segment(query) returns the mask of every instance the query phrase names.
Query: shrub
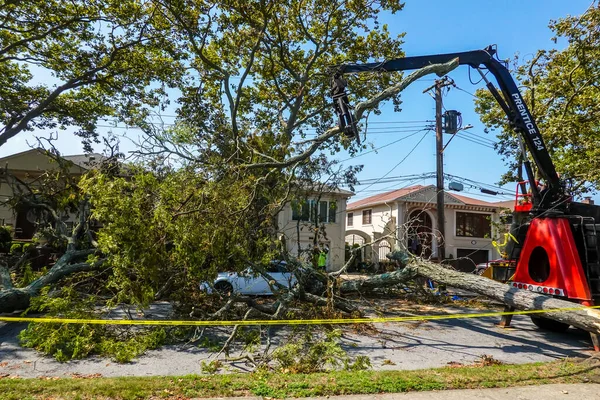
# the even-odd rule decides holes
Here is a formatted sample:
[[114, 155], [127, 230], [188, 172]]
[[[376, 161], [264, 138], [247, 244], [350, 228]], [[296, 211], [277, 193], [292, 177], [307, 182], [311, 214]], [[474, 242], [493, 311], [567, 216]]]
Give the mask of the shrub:
[[222, 363], [218, 360], [213, 360], [209, 362], [203, 361], [201, 361], [201, 370], [203, 373], [210, 374], [214, 374], [219, 371], [219, 370], [222, 366]]
[[359, 371], [370, 369], [372, 366], [370, 359], [368, 356], [361, 355], [356, 357], [353, 363], [349, 360], [344, 360], [344, 370], [350, 371], [354, 372]]
[[310, 373], [322, 371], [327, 367], [336, 368], [344, 365], [344, 369], [356, 371], [370, 367], [370, 360], [365, 356], [359, 356], [353, 363], [340, 345], [341, 330], [337, 329], [327, 332], [325, 336], [316, 340], [310, 328], [300, 340], [292, 340], [289, 343], [278, 348], [273, 352], [272, 357], [281, 371], [295, 373]]
[[15, 243], [10, 246], [10, 254], [15, 255], [21, 254], [23, 249], [23, 248], [22, 244], [18, 243]]
[[22, 247], [22, 252], [24, 253], [28, 253], [34, 251], [36, 247], [35, 248], [35, 244], [31, 243], [24, 243]]
[[[120, 363], [128, 362], [146, 351], [161, 346], [166, 341], [166, 331], [162, 328], [156, 328], [122, 332], [114, 328], [110, 328], [104, 325], [80, 324], [58, 324], [30, 323], [27, 328], [18, 335], [22, 346], [32, 348], [52, 356], [58, 361], [63, 362], [73, 359], [81, 359], [93, 354], [110, 357]], [[57, 316], [68, 318], [88, 319], [101, 317], [94, 311], [96, 304], [96, 299], [92, 296], [81, 299], [73, 289], [63, 288], [59, 294], [51, 297], [47, 295], [47, 290], [40, 296], [32, 300], [31, 308], [46, 312], [48, 317]]]
[[31, 263], [28, 262], [23, 266], [22, 271], [22, 276], [18, 284], [19, 287], [24, 287], [28, 285], [36, 279], [36, 273], [35, 275], [32, 269]]

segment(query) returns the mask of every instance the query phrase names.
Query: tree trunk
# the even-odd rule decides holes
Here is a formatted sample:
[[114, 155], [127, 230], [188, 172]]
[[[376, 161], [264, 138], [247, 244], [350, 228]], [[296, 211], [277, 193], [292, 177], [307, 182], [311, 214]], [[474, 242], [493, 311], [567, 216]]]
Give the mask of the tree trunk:
[[419, 259], [413, 261], [402, 270], [374, 276], [366, 279], [345, 281], [340, 284], [340, 290], [342, 294], [348, 294], [354, 292], [367, 292], [375, 288], [389, 287], [408, 281], [418, 275], [449, 286], [474, 292], [498, 301], [519, 310], [546, 310], [568, 308], [579, 308], [576, 310], [562, 311], [534, 314], [537, 316], [559, 321], [579, 328], [589, 332], [600, 334], [600, 310], [586, 308], [576, 303], [551, 297], [547, 295], [539, 294], [512, 287], [474, 274], [458, 272], [425, 260]]
[[394, 286], [401, 283], [407, 282], [416, 277], [416, 271], [406, 268], [392, 272], [376, 275], [366, 279], [360, 279], [343, 281], [339, 286], [341, 294], [360, 293], [365, 293], [373, 290], [374, 289]]
[[14, 288], [0, 291], [0, 312], [7, 313], [19, 310], [24, 310], [28, 308], [30, 304], [31, 295], [26, 291], [27, 290]]
[[581, 308], [581, 310], [557, 311], [556, 312], [535, 314], [537, 316], [551, 319], [571, 325], [593, 333], [600, 333], [600, 310], [592, 309], [587, 309], [576, 303], [551, 297], [547, 295], [539, 294], [516, 288], [473, 274], [458, 272], [424, 260], [418, 260], [407, 267], [419, 275], [426, 277], [449, 286], [474, 292], [501, 302], [516, 309], [525, 310], [545, 310], [567, 308]]

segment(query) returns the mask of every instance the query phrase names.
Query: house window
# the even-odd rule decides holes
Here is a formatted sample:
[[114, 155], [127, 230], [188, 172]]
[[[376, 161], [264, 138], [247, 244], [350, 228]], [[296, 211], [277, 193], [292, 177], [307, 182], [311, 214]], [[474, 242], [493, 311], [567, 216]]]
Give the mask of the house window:
[[485, 214], [462, 212], [456, 212], [456, 236], [468, 237], [485, 238], [491, 236], [491, 214]]
[[324, 223], [335, 223], [336, 221], [337, 207], [337, 203], [334, 201], [319, 201], [319, 209], [318, 218], [319, 222]]
[[292, 201], [292, 220], [297, 221], [308, 221], [310, 217], [310, 203], [306, 200], [301, 201]]
[[319, 222], [327, 222], [328, 214], [328, 202], [326, 201], [320, 201], [319, 204], [319, 211], [318, 216]]
[[304, 200], [300, 201], [292, 201], [292, 220], [297, 221], [309, 221], [315, 223], [317, 222], [322, 223], [336, 223], [337, 205], [336, 201], [319, 201], [317, 204], [317, 200]]
[[330, 223], [334, 223], [336, 222], [337, 208], [337, 202], [335, 201], [329, 201], [328, 204], [328, 214], [329, 212], [328, 218], [328, 222]]
[[372, 210], [363, 210], [362, 213], [362, 224], [365, 225], [370, 225], [372, 222]]
[[348, 213], [347, 216], [347, 226], [353, 226], [353, 213]]

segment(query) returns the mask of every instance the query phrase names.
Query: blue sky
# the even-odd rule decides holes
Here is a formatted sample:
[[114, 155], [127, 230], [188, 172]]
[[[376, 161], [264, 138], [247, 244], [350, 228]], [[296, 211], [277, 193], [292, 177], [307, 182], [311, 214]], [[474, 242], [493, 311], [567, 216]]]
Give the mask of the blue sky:
[[[380, 22], [389, 24], [392, 33], [406, 32], [404, 50], [407, 56], [465, 51], [481, 49], [491, 44], [497, 44], [500, 58], [510, 58], [517, 52], [523, 58], [531, 57], [537, 49], [553, 47], [552, 34], [548, 26], [549, 21], [568, 15], [580, 15], [590, 6], [591, 0], [503, 0], [490, 1], [476, 0], [407, 0], [403, 11], [394, 15], [384, 15]], [[433, 83], [433, 76], [411, 85], [402, 95], [402, 113], [394, 113], [391, 106], [384, 106], [382, 115], [370, 117], [367, 141], [377, 148], [406, 137], [398, 143], [344, 162], [345, 165], [365, 164], [359, 179], [373, 179], [385, 176], [402, 176], [435, 171], [435, 133], [419, 132], [407, 137], [430, 123], [423, 122], [407, 123], [405, 122], [433, 120], [435, 115], [433, 98], [421, 92]], [[492, 184], [496, 183], [505, 169], [501, 158], [489, 147], [456, 136], [445, 151], [445, 172], [476, 181]], [[466, 135], [488, 145], [496, 139], [493, 133], [486, 134], [474, 109], [472, 96], [464, 91], [452, 90], [444, 97], [445, 109], [456, 109], [462, 113], [463, 123], [475, 126]], [[33, 136], [25, 134], [14, 138], [0, 148], [0, 157], [28, 149]], [[66, 132], [61, 132], [58, 147], [63, 154], [83, 153], [78, 139]], [[406, 186], [408, 182], [356, 186], [357, 195], [353, 200], [381, 191]], [[465, 65], [453, 71], [450, 75], [461, 89], [472, 93], [483, 84], [474, 86], [468, 80], [468, 69]], [[463, 194], [491, 201], [505, 200], [510, 197], [478, 196], [478, 188], [468, 188]], [[132, 143], [124, 142], [121, 149], [126, 151], [133, 149]], [[434, 179], [410, 182], [417, 184], [434, 183]], [[505, 191], [514, 192], [514, 185], [508, 185]], [[128, 135], [136, 137], [136, 130], [130, 130]], [[347, 155], [341, 154], [338, 159], [345, 159]], [[115, 129], [115, 133], [123, 133], [122, 129]], [[478, 76], [472, 75], [477, 82]], [[410, 153], [404, 161], [399, 162]]]

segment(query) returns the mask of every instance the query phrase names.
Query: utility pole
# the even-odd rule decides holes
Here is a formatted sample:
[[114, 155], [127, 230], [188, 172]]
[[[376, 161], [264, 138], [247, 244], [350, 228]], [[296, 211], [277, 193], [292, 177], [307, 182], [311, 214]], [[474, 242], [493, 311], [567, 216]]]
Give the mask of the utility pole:
[[434, 88], [435, 95], [436, 111], [436, 174], [437, 180], [436, 184], [437, 200], [437, 224], [438, 238], [437, 255], [440, 262], [445, 259], [445, 225], [444, 200], [443, 149], [444, 151], [443, 136], [442, 91], [442, 88], [453, 84], [453, 82], [446, 77], [435, 81], [435, 84], [423, 91], [426, 92]]
[[444, 188], [443, 165], [443, 136], [442, 113], [442, 88], [446, 80], [441, 80], [436, 80], [435, 85], [436, 120], [436, 171], [437, 183], [436, 187], [437, 195], [437, 228], [439, 235], [437, 252], [439, 261], [442, 262], [445, 258], [445, 225], [444, 202]]

